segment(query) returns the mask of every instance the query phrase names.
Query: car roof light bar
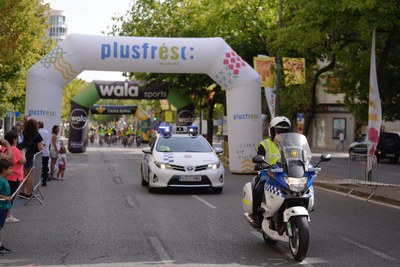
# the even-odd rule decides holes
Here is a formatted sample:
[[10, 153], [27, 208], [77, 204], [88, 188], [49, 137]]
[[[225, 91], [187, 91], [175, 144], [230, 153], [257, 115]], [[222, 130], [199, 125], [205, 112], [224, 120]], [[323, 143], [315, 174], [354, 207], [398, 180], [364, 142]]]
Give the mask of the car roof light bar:
[[196, 126], [187, 126], [187, 131], [190, 136], [197, 136], [198, 134], [198, 127]]
[[172, 130], [170, 126], [160, 126], [158, 129], [158, 130], [163, 136], [164, 137], [166, 138], [171, 137], [172, 133]]

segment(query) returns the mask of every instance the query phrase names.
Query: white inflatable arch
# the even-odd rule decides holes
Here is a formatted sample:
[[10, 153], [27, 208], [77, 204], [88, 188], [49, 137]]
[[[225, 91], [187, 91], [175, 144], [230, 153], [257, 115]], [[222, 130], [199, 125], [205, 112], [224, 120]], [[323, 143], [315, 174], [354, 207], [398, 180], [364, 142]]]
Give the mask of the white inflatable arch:
[[232, 49], [222, 38], [159, 38], [137, 37], [101, 36], [70, 34], [64, 41], [29, 69], [27, 78], [26, 101], [25, 113], [44, 122], [46, 128], [51, 129], [53, 125], [59, 125], [61, 121], [62, 88], [84, 70], [138, 72], [207, 74], [226, 90], [229, 160], [229, 169], [236, 173], [252, 173], [254, 164], [250, 161], [255, 154], [255, 149], [262, 137], [261, 102], [261, 89], [260, 78], [257, 72], [238, 55]]

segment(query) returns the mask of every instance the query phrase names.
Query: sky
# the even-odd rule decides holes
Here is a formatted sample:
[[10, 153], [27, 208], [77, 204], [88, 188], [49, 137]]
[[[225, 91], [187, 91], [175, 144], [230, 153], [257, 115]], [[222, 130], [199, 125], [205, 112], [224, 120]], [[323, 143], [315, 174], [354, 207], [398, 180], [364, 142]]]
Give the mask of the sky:
[[[68, 34], [75, 33], [97, 35], [103, 35], [101, 31], [108, 32], [107, 26], [111, 27], [114, 23], [110, 18], [123, 15], [130, 9], [132, 0], [44, 0], [43, 3], [49, 3], [52, 9], [57, 10], [62, 10], [66, 12], [66, 22], [68, 29]], [[94, 80], [117, 80], [121, 81], [126, 79], [118, 72], [86, 71], [84, 71], [77, 77], [90, 82]]]

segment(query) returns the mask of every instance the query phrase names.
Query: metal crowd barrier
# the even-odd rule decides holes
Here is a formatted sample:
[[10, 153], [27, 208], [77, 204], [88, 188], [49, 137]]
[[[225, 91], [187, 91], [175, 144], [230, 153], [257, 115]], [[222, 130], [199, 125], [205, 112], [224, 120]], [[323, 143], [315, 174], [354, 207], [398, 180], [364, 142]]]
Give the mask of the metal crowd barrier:
[[26, 206], [32, 199], [36, 199], [39, 203], [44, 204], [43, 199], [44, 201], [44, 198], [40, 190], [41, 181], [42, 165], [42, 153], [41, 151], [37, 153], [36, 153], [33, 158], [33, 166], [31, 170], [32, 174], [32, 184], [33, 190], [32, 195], [25, 204]]
[[371, 193], [366, 200], [368, 201], [375, 193], [375, 191], [378, 185], [378, 164], [376, 156], [374, 155], [351, 153], [349, 157], [349, 178], [352, 184], [351, 190], [348, 192], [347, 196], [351, 194], [355, 189], [357, 187], [364, 187], [370, 189]]

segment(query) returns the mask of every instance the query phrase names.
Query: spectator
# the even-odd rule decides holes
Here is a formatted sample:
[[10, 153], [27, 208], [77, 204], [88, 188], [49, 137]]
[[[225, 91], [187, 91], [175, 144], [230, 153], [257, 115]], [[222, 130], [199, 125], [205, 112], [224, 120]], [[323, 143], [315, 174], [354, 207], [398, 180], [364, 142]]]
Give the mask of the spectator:
[[[11, 131], [6, 133], [5, 138], [11, 145], [12, 154], [13, 172], [6, 177], [10, 185], [11, 195], [17, 190], [21, 183], [24, 179], [24, 173], [23, 166], [26, 161], [25, 154], [26, 150], [24, 149], [20, 150], [16, 147], [17, 143], [18, 136], [13, 132]], [[10, 208], [7, 215], [6, 222], [16, 223], [20, 220], [16, 218], [12, 215]], [[2, 146], [2, 153], [5, 153], [6, 148]]]
[[22, 188], [20, 194], [23, 197], [31, 197], [33, 189], [32, 184], [32, 174], [31, 170], [33, 166], [33, 158], [36, 153], [42, 150], [43, 146], [43, 140], [39, 132], [39, 126], [36, 120], [31, 118], [26, 121], [24, 125], [23, 138], [23, 142], [21, 143], [21, 147], [26, 149], [26, 162], [24, 165], [24, 173], [25, 179], [27, 179]]
[[51, 142], [50, 147], [50, 155], [51, 159], [50, 174], [50, 179], [56, 178], [54, 176], [55, 167], [58, 157], [58, 152], [60, 148], [60, 143], [58, 133], [59, 135], [59, 127], [58, 125], [54, 125], [52, 128]]
[[[10, 187], [8, 182], [6, 178], [9, 175], [13, 172], [12, 166], [13, 166], [12, 162], [6, 159], [0, 159], [0, 231], [1, 231], [4, 225], [8, 211], [11, 207], [11, 203], [12, 201]], [[0, 256], [6, 253], [12, 252], [10, 251], [12, 250], [5, 248], [1, 240], [1, 234], [0, 236]]]
[[49, 131], [44, 128], [44, 124], [42, 121], [38, 121], [39, 128], [39, 132], [43, 140], [42, 159], [42, 186], [47, 186], [47, 182], [49, 173], [49, 162], [50, 152], [49, 148], [50, 144], [50, 140]]
[[3, 149], [3, 147], [5, 148], [5, 152], [0, 154], [0, 159], [7, 159], [11, 161], [12, 159], [12, 150], [10, 145], [8, 141], [4, 139], [0, 139], [0, 144]]
[[17, 144], [21, 144], [23, 140], [23, 134], [22, 136], [24, 125], [24, 123], [20, 121], [16, 122], [15, 126], [12, 126], [11, 131], [13, 131], [16, 135], [17, 133], [18, 138], [17, 140]]
[[64, 178], [64, 174], [67, 163], [66, 150], [65, 146], [62, 145], [60, 148], [58, 156], [58, 164], [57, 180], [61, 174], [61, 180], [65, 179]]

